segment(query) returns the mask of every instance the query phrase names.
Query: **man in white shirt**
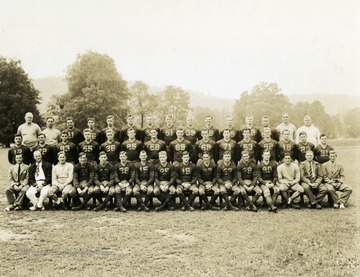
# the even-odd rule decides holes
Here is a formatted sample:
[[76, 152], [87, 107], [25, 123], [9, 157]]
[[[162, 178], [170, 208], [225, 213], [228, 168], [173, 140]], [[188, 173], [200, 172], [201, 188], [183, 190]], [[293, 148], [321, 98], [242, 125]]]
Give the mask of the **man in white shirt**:
[[46, 124], [47, 128], [46, 128], [41, 132], [46, 135], [45, 143], [49, 145], [56, 146], [60, 140], [61, 134], [61, 133], [58, 129], [54, 128], [54, 118], [52, 117], [48, 117], [46, 120]]
[[304, 118], [304, 125], [299, 128], [296, 132], [296, 143], [298, 143], [300, 142], [300, 138], [299, 137], [301, 132], [305, 132], [307, 135], [307, 141], [313, 144], [314, 144], [315, 148], [320, 142], [320, 132], [318, 128], [313, 125], [311, 121], [311, 117], [308, 115], [307, 114]]
[[288, 130], [290, 134], [289, 138], [290, 138], [291, 141], [294, 141], [295, 139], [296, 127], [295, 125], [288, 122], [289, 117], [288, 113], [283, 113], [282, 116], [282, 123], [277, 126], [276, 129], [280, 135], [282, 134], [284, 130]]
[[18, 128], [17, 133], [22, 135], [22, 142], [23, 144], [31, 149], [35, 147], [37, 143], [37, 137], [41, 132], [41, 130], [38, 124], [32, 122], [33, 120], [33, 115], [30, 111], [25, 114], [25, 123], [21, 124]]

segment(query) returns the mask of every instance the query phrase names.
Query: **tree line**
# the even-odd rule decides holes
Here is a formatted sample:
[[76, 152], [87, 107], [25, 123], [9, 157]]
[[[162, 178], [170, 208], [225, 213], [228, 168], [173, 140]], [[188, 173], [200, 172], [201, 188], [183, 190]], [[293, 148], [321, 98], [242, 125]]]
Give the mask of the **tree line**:
[[2, 119], [0, 123], [0, 142], [9, 145], [17, 128], [24, 121], [23, 116], [27, 111], [34, 113], [34, 121], [43, 124], [43, 119], [50, 115], [55, 116], [60, 124], [69, 116], [73, 117], [76, 124], [79, 128], [86, 128], [87, 117], [94, 117], [99, 128], [105, 127], [105, 119], [107, 115], [113, 114], [118, 125], [123, 125], [127, 114], [131, 114], [138, 118], [139, 125], [142, 127], [146, 113], [152, 113], [160, 126], [164, 121], [165, 115], [171, 114], [177, 124], [185, 124], [186, 114], [193, 113], [195, 126], [199, 128], [203, 126], [206, 114], [213, 116], [215, 125], [220, 128], [225, 124], [225, 115], [232, 114], [237, 127], [243, 125], [246, 114], [253, 114], [256, 123], [260, 124], [261, 116], [266, 115], [271, 119], [271, 126], [275, 126], [279, 123], [282, 112], [288, 112], [292, 122], [298, 127], [302, 125], [304, 115], [310, 115], [315, 125], [330, 138], [343, 137], [360, 137], [360, 107], [349, 110], [342, 115], [331, 116], [327, 114], [323, 105], [318, 101], [310, 102], [300, 102], [294, 105], [289, 100], [287, 96], [283, 94], [276, 83], [264, 83], [256, 84], [250, 92], [244, 90], [234, 105], [225, 111], [221, 111], [200, 107], [190, 108], [190, 94], [180, 87], [168, 86], [156, 92], [152, 91], [146, 83], [139, 81], [129, 84], [125, 81], [117, 70], [114, 60], [108, 55], [90, 51], [79, 55], [74, 62], [66, 68], [66, 77], [68, 92], [62, 95], [54, 96], [48, 104], [46, 112], [41, 115], [37, 107], [41, 100], [40, 93], [34, 86], [31, 80], [23, 69], [19, 60], [13, 60], [0, 56], [0, 114]]

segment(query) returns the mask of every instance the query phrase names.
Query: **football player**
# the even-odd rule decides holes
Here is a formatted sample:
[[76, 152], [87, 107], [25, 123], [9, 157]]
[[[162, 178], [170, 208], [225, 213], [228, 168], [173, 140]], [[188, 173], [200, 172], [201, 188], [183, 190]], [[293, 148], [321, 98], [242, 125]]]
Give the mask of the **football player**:
[[100, 146], [101, 140], [101, 131], [96, 129], [95, 126], [95, 119], [93, 118], [88, 118], [87, 120], [87, 124], [88, 128], [91, 132], [91, 138], [92, 140], [97, 142]]
[[109, 129], [106, 132], [107, 141], [100, 145], [100, 151], [104, 151], [107, 155], [107, 160], [113, 166], [118, 163], [119, 159], [119, 154], [121, 150], [121, 146], [120, 142], [114, 140], [114, 131]]
[[270, 158], [270, 160], [279, 161], [279, 147], [278, 142], [271, 138], [271, 130], [269, 127], [265, 127], [263, 130], [263, 134], [264, 138], [260, 141], [258, 145], [259, 145], [260, 154], [261, 156], [264, 151], [269, 151], [271, 155]]
[[242, 133], [244, 129], [249, 129], [250, 131], [250, 138], [258, 143], [261, 139], [261, 134], [258, 128], [254, 126], [253, 119], [254, 121], [253, 115], [249, 114], [247, 114], [245, 118], [245, 127], [244, 125], [242, 129], [241, 127], [241, 131]]
[[[238, 142], [240, 141], [241, 135], [240, 131], [236, 129], [233, 125], [233, 117], [231, 115], [227, 115], [226, 118], [226, 125], [225, 129], [228, 129], [230, 132], [230, 138], [235, 141]], [[220, 139], [223, 138], [224, 138], [223, 133], [224, 129], [220, 134]]]
[[209, 158], [214, 161], [214, 159], [217, 154], [217, 146], [216, 142], [215, 142], [209, 138], [208, 130], [204, 128], [204, 129], [201, 130], [201, 133], [202, 139], [196, 142], [195, 146], [195, 150], [197, 161], [197, 165], [200, 165], [202, 162], [202, 157], [204, 152], [209, 153], [207, 154], [211, 157]]
[[160, 129], [155, 127], [154, 119], [152, 114], [147, 114], [145, 118], [146, 122], [145, 121], [146, 125], [142, 130], [142, 142], [145, 143], [151, 139], [150, 134], [150, 130], [155, 128], [159, 135]]
[[91, 135], [91, 131], [88, 129], [84, 129], [83, 133], [85, 140], [78, 145], [78, 150], [79, 154], [81, 152], [86, 153], [87, 159], [87, 161], [91, 163], [95, 167], [99, 159], [99, 156], [100, 148], [98, 143], [92, 140]]
[[264, 136], [263, 132], [264, 128], [270, 128], [271, 132], [271, 139], [276, 140], [274, 141], [279, 141], [279, 134], [277, 130], [270, 127], [270, 121], [268, 116], [267, 115], [263, 115], [265, 116], [262, 116], [261, 123], [262, 125], [259, 130], [262, 137], [263, 139], [264, 137]]
[[209, 138], [214, 141], [216, 142], [220, 139], [219, 130], [214, 127], [213, 125], [213, 121], [212, 116], [209, 115], [205, 117], [205, 126], [204, 128], [208, 130]]
[[147, 153], [148, 157], [149, 157], [149, 161], [155, 165], [159, 162], [159, 153], [162, 151], [166, 151], [166, 146], [165, 142], [159, 139], [158, 138], [158, 133], [156, 129], [154, 128], [149, 131], [149, 132], [151, 139], [147, 142], [145, 143], [144, 148]]
[[330, 160], [329, 155], [330, 151], [333, 150], [334, 150], [331, 146], [327, 144], [327, 137], [325, 134], [321, 134], [320, 137], [320, 144], [315, 147], [314, 150], [315, 160], [321, 164], [322, 164]]
[[290, 139], [290, 131], [286, 129], [284, 129], [281, 134], [281, 138], [279, 142], [279, 161], [282, 161], [285, 153], [290, 153], [293, 161], [296, 159], [295, 154], [296, 156], [296, 151], [297, 147], [294, 141]]
[[307, 137], [307, 133], [305, 132], [300, 132], [299, 136], [300, 140], [300, 141], [296, 146], [296, 158], [298, 161], [300, 163], [306, 160], [305, 155], [306, 155], [306, 151], [310, 150], [313, 151], [315, 147], [313, 146], [315, 145], [310, 142], [308, 142]]
[[128, 129], [134, 129], [136, 134], [135, 137], [137, 140], [141, 141], [142, 137], [141, 132], [141, 130], [136, 127], [135, 121], [135, 117], [131, 115], [129, 115], [126, 117], [127, 125], [121, 130], [120, 137], [120, 142], [122, 143], [127, 140], [128, 140], [128, 136], [127, 133]]
[[182, 155], [184, 151], [188, 152], [190, 156], [190, 158], [193, 162], [195, 160], [193, 148], [192, 144], [184, 138], [184, 131], [183, 127], [179, 126], [176, 131], [177, 139], [171, 142], [169, 148], [169, 157], [170, 161], [172, 161], [175, 166], [181, 163], [182, 163]]
[[197, 130], [195, 128], [193, 124], [194, 119], [192, 115], [187, 115], [186, 122], [187, 122], [184, 131], [184, 136], [186, 140], [190, 141], [192, 145], [195, 145], [200, 136], [200, 132]]
[[67, 117], [66, 120], [67, 129], [63, 130], [66, 131], [68, 133], [68, 137], [69, 141], [77, 145], [84, 140], [84, 138], [82, 132], [77, 128], [75, 128], [74, 123], [74, 121], [72, 117]]
[[171, 142], [176, 139], [176, 129], [174, 126], [173, 120], [172, 116], [168, 115], [165, 118], [165, 124], [164, 128], [160, 129], [160, 133], [159, 138], [164, 141], [167, 147], [168, 147]]
[[41, 133], [38, 136], [38, 143], [34, 148], [34, 150], [40, 151], [42, 155], [42, 160], [51, 164], [53, 164], [57, 163], [56, 157], [56, 153], [54, 147], [50, 145], [46, 144], [46, 138], [45, 134]]
[[231, 156], [231, 160], [235, 162], [236, 165], [237, 161], [236, 155], [237, 151], [237, 145], [236, 141], [231, 139], [231, 133], [229, 129], [225, 129], [223, 132], [223, 139], [217, 141], [216, 143], [217, 147], [216, 146], [217, 151], [215, 159], [217, 161], [222, 158], [225, 151], [230, 152]]
[[121, 151], [125, 151], [127, 154], [128, 160], [132, 162], [134, 162], [138, 161], [139, 157], [140, 151], [143, 150], [143, 145], [140, 141], [136, 139], [136, 131], [133, 129], [128, 129], [127, 134], [129, 138], [129, 139], [123, 142], [121, 146]]
[[120, 130], [116, 127], [115, 126], [115, 117], [112, 115], [108, 115], [106, 118], [107, 127], [104, 128], [101, 132], [101, 143], [103, 143], [105, 142], [107, 138], [106, 137], [106, 131], [109, 130], [113, 130], [114, 134], [114, 140], [119, 141], [120, 141]]
[[14, 139], [14, 144], [8, 151], [8, 161], [9, 163], [14, 165], [17, 163], [16, 160], [16, 155], [20, 154], [23, 158], [22, 162], [25, 164], [29, 165], [31, 161], [31, 153], [30, 148], [22, 144], [22, 136], [19, 134], [15, 134]]
[[251, 130], [249, 129], [243, 129], [242, 133], [243, 139], [238, 143], [237, 152], [237, 160], [241, 160], [242, 157], [241, 154], [243, 151], [247, 151], [249, 153], [250, 157], [250, 159], [256, 162], [259, 160], [259, 151], [257, 142], [251, 139]]
[[62, 131], [61, 138], [61, 140], [56, 147], [56, 151], [57, 153], [62, 152], [64, 152], [66, 156], [66, 162], [71, 162], [69, 163], [76, 164], [78, 161], [78, 157], [77, 146], [73, 143], [68, 140], [68, 132], [64, 131]]

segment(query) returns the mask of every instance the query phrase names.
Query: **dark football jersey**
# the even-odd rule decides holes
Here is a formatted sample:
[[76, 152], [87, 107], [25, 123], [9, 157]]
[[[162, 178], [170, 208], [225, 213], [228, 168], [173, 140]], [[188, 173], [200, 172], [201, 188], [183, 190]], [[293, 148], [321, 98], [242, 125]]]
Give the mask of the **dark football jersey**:
[[142, 140], [141, 132], [140, 128], [139, 130], [136, 126], [128, 126], [124, 128], [120, 131], [120, 142], [122, 143], [130, 138], [128, 137], [127, 132], [130, 127], [131, 128], [135, 130], [135, 138], [140, 141]]
[[137, 161], [139, 158], [140, 151], [143, 150], [143, 145], [140, 141], [136, 140], [133, 141], [127, 140], [121, 144], [121, 151], [125, 151], [127, 154], [128, 160], [131, 161]]
[[254, 126], [250, 127], [244, 126], [241, 129], [241, 134], [242, 134], [244, 129], [250, 129], [250, 138], [255, 141], [259, 143], [262, 138], [261, 133], [260, 134], [259, 128], [258, 128]]
[[284, 158], [284, 154], [286, 153], [290, 153], [293, 160], [295, 160], [296, 145], [295, 142], [294, 142], [290, 140], [287, 142], [283, 141], [285, 140], [280, 140], [279, 143], [279, 155], [280, 161]]
[[135, 165], [135, 174], [136, 182], [139, 186], [140, 185], [142, 181], [146, 181], [146, 185], [153, 185], [154, 183], [154, 167], [151, 163], [147, 162], [145, 163], [147, 164], [142, 164], [141, 162], [137, 162]]
[[217, 141], [218, 141], [220, 137], [219, 132], [219, 130], [212, 126], [209, 128], [203, 127], [208, 130], [209, 138], [210, 139], [216, 142]]
[[329, 155], [329, 151], [333, 150], [333, 148], [327, 144], [325, 148], [320, 144], [314, 148], [314, 152], [315, 160], [321, 164], [322, 164], [330, 160]]
[[197, 166], [198, 180], [199, 184], [210, 181], [214, 184], [216, 184], [216, 183], [217, 177], [216, 179], [217, 170], [215, 162], [210, 162], [209, 165], [205, 165], [205, 163], [204, 162]]
[[201, 136], [200, 137], [200, 132], [193, 127], [186, 126], [184, 132], [184, 136], [186, 140], [190, 141], [193, 146]]
[[275, 185], [277, 181], [277, 164], [275, 161], [271, 161], [267, 164], [266, 165], [263, 161], [259, 163], [257, 167], [258, 176], [258, 180], [260, 184], [264, 184], [265, 182], [263, 181], [272, 181]]
[[46, 144], [43, 146], [39, 146], [41, 145], [37, 144], [34, 149], [34, 151], [40, 151], [42, 155], [42, 160], [51, 164], [55, 164], [57, 163], [56, 152], [55, 154], [55, 149], [53, 146]]
[[[240, 132], [240, 130], [238, 130], [234, 127], [230, 128], [226, 128], [226, 129], [230, 130], [230, 138], [235, 141], [238, 142], [239, 142], [241, 137]], [[223, 131], [221, 131], [220, 134], [220, 139], [223, 139]]]
[[243, 181], [246, 180], [250, 180], [254, 182], [254, 184], [257, 179], [257, 167], [255, 162], [251, 160], [247, 163], [245, 163], [242, 159], [239, 164], [237, 168], [237, 172], [238, 182], [239, 180], [240, 184], [244, 184]]
[[110, 129], [113, 130], [114, 134], [114, 140], [116, 141], [120, 141], [120, 130], [118, 128], [114, 127], [112, 128], [107, 127], [103, 129], [102, 130], [100, 136], [100, 144], [105, 143], [107, 139], [106, 135], [106, 131]]
[[234, 184], [237, 180], [236, 170], [236, 166], [234, 162], [232, 160], [228, 165], [221, 161], [218, 163], [217, 170], [217, 177], [218, 183], [222, 184], [226, 181], [230, 181]]
[[307, 150], [309, 150], [314, 151], [315, 145], [309, 142], [308, 142], [305, 144], [301, 142], [296, 145], [296, 159], [300, 162], [302, 162], [306, 160], [305, 155]]
[[87, 181], [88, 182], [88, 186], [90, 186], [93, 184], [94, 180], [94, 169], [92, 165], [88, 162], [86, 164], [82, 165], [80, 163], [75, 165], [74, 168], [73, 179], [74, 185], [75, 187], [79, 187], [79, 183], [83, 181]]
[[235, 161], [235, 163], [237, 162], [236, 155], [236, 150], [237, 146], [236, 141], [232, 140], [226, 141], [224, 139], [220, 139], [222, 140], [217, 141], [217, 151], [218, 151], [215, 159], [217, 160], [221, 160], [223, 157], [224, 152], [229, 151], [231, 154], [231, 160]]
[[167, 127], [163, 127], [165, 128], [160, 129], [159, 138], [164, 141], [167, 146], [174, 140], [177, 138], [176, 135], [176, 130], [173, 126], [169, 128]]
[[252, 140], [248, 141], [242, 140], [238, 143], [238, 155], [237, 160], [241, 160], [242, 156], [241, 153], [244, 151], [248, 151], [250, 156], [250, 159], [253, 159], [257, 161], [259, 160], [259, 154], [258, 145], [256, 141]]
[[78, 160], [78, 152], [77, 147], [74, 143], [70, 142], [64, 143], [65, 142], [61, 142], [57, 144], [56, 149], [57, 153], [60, 152], [65, 152], [66, 158], [66, 162], [68, 162], [76, 164]]
[[119, 162], [119, 154], [121, 150], [121, 144], [117, 141], [113, 141], [111, 142], [107, 141], [102, 144], [101, 143], [100, 151], [102, 151], [106, 152], [107, 156], [107, 160], [112, 164], [114, 165], [115, 163]]
[[82, 134], [81, 130], [80, 130], [76, 128], [71, 129], [71, 130], [67, 128], [63, 131], [67, 132], [69, 141], [77, 145], [84, 140], [83, 134]]
[[114, 169], [112, 165], [108, 162], [104, 165], [106, 166], [102, 166], [101, 164], [96, 165], [94, 173], [94, 183], [99, 186], [100, 186], [102, 181], [107, 181], [109, 182], [107, 186], [110, 187], [113, 185], [114, 185], [115, 177]]
[[169, 185], [174, 185], [176, 178], [176, 173], [175, 169], [173, 165], [169, 163], [166, 163], [166, 166], [161, 165], [161, 163], [158, 163], [155, 167], [155, 181], [158, 185], [160, 181], [168, 181], [169, 183]]
[[166, 151], [166, 146], [164, 141], [158, 139], [154, 142], [151, 140], [147, 142], [144, 144], [144, 148], [147, 153], [149, 159], [154, 160], [158, 160], [159, 158], [159, 152], [164, 151]]
[[135, 168], [132, 162], [128, 161], [126, 161], [126, 162], [124, 165], [120, 162], [114, 166], [115, 170], [115, 182], [118, 183], [125, 180], [129, 182], [129, 183], [133, 183], [135, 180]]
[[278, 142], [272, 139], [271, 139], [268, 141], [264, 139], [258, 143], [261, 156], [264, 151], [270, 151], [270, 160], [280, 161], [279, 160], [279, 149]]
[[202, 140], [197, 141], [195, 145], [195, 152], [197, 156], [197, 158], [202, 159], [202, 156], [204, 152], [208, 152], [210, 156], [211, 159], [214, 159], [216, 155], [217, 151], [216, 149], [217, 147], [216, 143], [212, 140], [207, 141], [207, 142], [202, 139]]
[[190, 157], [193, 162], [194, 158], [194, 153], [193, 148], [190, 142], [186, 140], [179, 141], [176, 139], [170, 143], [169, 150], [169, 155], [170, 161], [177, 162], [182, 162], [182, 154], [184, 151], [188, 151], [190, 153]]
[[152, 129], [156, 129], [158, 133], [158, 138], [160, 132], [159, 128], [155, 128], [154, 126], [148, 127], [150, 126], [147, 126], [143, 128], [141, 132], [142, 134], [142, 142], [145, 143], [150, 140], [151, 140], [150, 131]]
[[98, 143], [94, 141], [90, 141], [88, 144], [85, 140], [78, 145], [78, 151], [79, 153], [82, 152], [86, 153], [87, 160], [90, 162], [98, 162], [100, 148]]
[[188, 182], [192, 184], [196, 184], [197, 178], [197, 173], [196, 166], [192, 163], [190, 163], [186, 165], [182, 163], [176, 167], [177, 177], [177, 182], [178, 184], [182, 184], [184, 182]]
[[16, 164], [16, 159], [15, 161], [16, 155], [21, 154], [23, 157], [23, 163], [29, 165], [33, 160], [33, 158], [31, 156], [32, 154], [29, 148], [30, 147], [28, 147], [24, 145], [20, 145], [19, 147], [15, 146], [11, 147], [8, 151], [8, 162], [11, 164]]
[[96, 129], [89, 129], [91, 132], [91, 138], [92, 140], [97, 142], [99, 145], [101, 142], [101, 131]]

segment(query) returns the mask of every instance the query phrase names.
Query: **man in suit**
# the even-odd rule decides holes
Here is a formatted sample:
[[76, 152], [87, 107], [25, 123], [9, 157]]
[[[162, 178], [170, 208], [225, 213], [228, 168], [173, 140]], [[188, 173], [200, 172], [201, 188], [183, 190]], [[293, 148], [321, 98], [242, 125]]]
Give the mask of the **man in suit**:
[[[327, 190], [324, 184], [322, 184], [323, 175], [322, 171], [321, 166], [318, 162], [314, 161], [314, 156], [313, 151], [307, 149], [305, 156], [306, 160], [300, 164], [301, 185], [304, 189], [304, 193], [309, 199], [309, 204], [311, 208], [321, 209], [323, 207], [320, 204], [322, 199], [326, 196]], [[313, 193], [317, 192], [316, 197]]]
[[6, 189], [5, 193], [9, 205], [5, 209], [6, 213], [12, 210], [19, 210], [23, 208], [23, 203], [25, 196], [25, 194], [29, 187], [28, 183], [29, 179], [28, 170], [29, 166], [23, 163], [23, 157], [21, 153], [15, 155], [16, 164], [10, 167], [8, 176], [10, 186]]
[[[330, 161], [323, 164], [324, 182], [330, 196], [334, 203], [334, 208], [344, 209], [347, 202], [352, 192], [352, 188], [344, 183], [345, 176], [344, 175], [344, 169], [341, 164], [336, 162], [337, 155], [335, 151], [331, 150], [329, 153]], [[341, 192], [340, 198], [336, 193], [337, 191]]]
[[[52, 178], [52, 166], [50, 163], [42, 161], [42, 155], [40, 151], [36, 150], [33, 154], [35, 162], [29, 166], [29, 184], [30, 186], [26, 193], [27, 197], [33, 205], [29, 210], [44, 210], [43, 202], [47, 197], [48, 191], [50, 187]], [[40, 197], [35, 196], [38, 193], [40, 193]]]

